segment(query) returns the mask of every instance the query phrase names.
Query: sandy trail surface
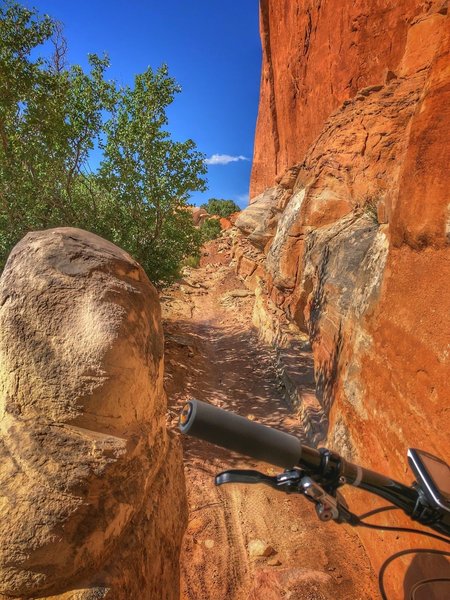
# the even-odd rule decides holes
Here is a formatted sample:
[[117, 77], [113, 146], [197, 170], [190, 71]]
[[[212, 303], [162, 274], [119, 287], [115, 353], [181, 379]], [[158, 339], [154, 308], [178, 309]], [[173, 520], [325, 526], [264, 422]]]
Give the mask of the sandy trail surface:
[[[258, 463], [198, 440], [183, 436], [186, 481], [189, 506], [189, 524], [184, 539], [181, 561], [181, 599], [186, 600], [298, 600], [373, 599], [378, 597], [374, 576], [357, 535], [349, 528], [332, 523], [321, 523], [317, 518], [313, 506], [300, 496], [286, 495], [263, 485], [214, 485], [214, 475], [228, 468], [255, 468], [271, 475], [277, 471], [269, 465]], [[171, 425], [175, 430], [178, 412], [186, 400], [193, 397], [233, 411], [262, 423], [303, 437], [301, 427], [285, 402], [273, 365], [272, 350], [260, 342], [251, 322], [253, 300], [229, 267], [230, 255], [226, 243], [216, 242], [208, 246], [200, 268], [186, 271], [182, 282], [165, 291], [162, 297], [163, 313], [166, 336], [166, 387], [169, 398]], [[262, 551], [269, 556], [257, 556]]]

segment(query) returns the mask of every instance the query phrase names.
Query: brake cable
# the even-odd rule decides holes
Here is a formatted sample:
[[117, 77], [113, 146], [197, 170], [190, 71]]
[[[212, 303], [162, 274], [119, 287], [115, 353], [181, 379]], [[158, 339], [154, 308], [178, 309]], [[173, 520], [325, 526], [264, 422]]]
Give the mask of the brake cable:
[[358, 519], [362, 520], [379, 513], [384, 512], [395, 510], [402, 510], [398, 507], [393, 505], [385, 505], [387, 506], [380, 507], [360, 515], [359, 515]]
[[418, 529], [412, 528], [401, 527], [393, 526], [386, 526], [367, 523], [363, 521], [359, 521], [355, 525], [372, 529], [410, 533], [422, 535], [432, 538], [436, 539], [445, 543], [450, 544], [450, 539], [445, 538], [436, 534]]

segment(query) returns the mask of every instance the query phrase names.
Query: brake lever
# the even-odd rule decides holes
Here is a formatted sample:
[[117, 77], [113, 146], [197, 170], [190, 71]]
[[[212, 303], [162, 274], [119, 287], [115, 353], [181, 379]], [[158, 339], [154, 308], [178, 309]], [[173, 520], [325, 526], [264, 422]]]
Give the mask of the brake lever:
[[352, 525], [357, 525], [357, 517], [348, 510], [345, 503], [340, 495], [337, 497], [332, 495], [327, 492], [316, 482], [306, 475], [299, 469], [287, 470], [273, 477], [264, 474], [255, 470], [229, 470], [219, 473], [215, 478], [215, 483], [217, 486], [229, 483], [258, 484], [264, 484], [284, 493], [295, 492], [302, 494], [309, 500], [315, 504], [316, 512], [319, 519], [323, 521], [334, 520], [338, 522], [346, 522]]
[[297, 470], [290, 471], [286, 471], [276, 476], [272, 477], [255, 470], [228, 470], [218, 474], [215, 478], [215, 485], [222, 485], [228, 483], [261, 484], [261, 483], [269, 486], [276, 490], [285, 492], [298, 491], [298, 485], [301, 479], [301, 472]]
[[255, 470], [228, 470], [218, 474], [215, 478], [215, 485], [219, 486], [228, 483], [258, 484], [262, 483], [271, 487], [277, 487], [276, 478], [265, 475]]

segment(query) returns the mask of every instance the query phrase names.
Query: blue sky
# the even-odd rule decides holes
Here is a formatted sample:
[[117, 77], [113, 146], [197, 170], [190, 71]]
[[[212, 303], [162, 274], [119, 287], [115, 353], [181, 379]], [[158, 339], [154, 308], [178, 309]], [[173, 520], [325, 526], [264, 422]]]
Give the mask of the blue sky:
[[183, 88], [168, 111], [170, 132], [175, 140], [194, 139], [199, 149], [209, 157], [208, 174], [209, 188], [207, 192], [193, 196], [192, 201], [198, 204], [211, 197], [230, 198], [245, 206], [247, 201], [259, 91], [261, 54], [258, 25], [258, 0], [127, 0], [77, 0], [28, 0], [23, 3], [62, 21], [69, 48], [69, 61], [87, 67], [86, 55], [90, 52], [109, 55], [112, 64], [107, 76], [121, 83], [132, 84], [134, 74], [144, 71], [149, 65], [155, 69], [162, 63], [167, 63], [171, 74]]

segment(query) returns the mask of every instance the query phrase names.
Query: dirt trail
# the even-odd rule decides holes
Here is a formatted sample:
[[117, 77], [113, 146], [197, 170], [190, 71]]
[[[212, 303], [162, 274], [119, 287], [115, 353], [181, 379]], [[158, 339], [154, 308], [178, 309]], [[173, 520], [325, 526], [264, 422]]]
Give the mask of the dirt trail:
[[[184, 437], [185, 470], [189, 505], [189, 525], [185, 535], [181, 563], [182, 600], [299, 600], [372, 599], [377, 597], [373, 574], [366, 556], [354, 532], [333, 523], [322, 524], [318, 521], [313, 507], [302, 497], [284, 495], [264, 486], [229, 485], [218, 488], [214, 486], [213, 475], [227, 468], [257, 468], [269, 474], [276, 474], [270, 466], [254, 462], [203, 442]], [[204, 258], [202, 268], [188, 271], [183, 282], [166, 291], [162, 299], [166, 336], [166, 388], [168, 392], [173, 426], [180, 408], [187, 398], [194, 397], [302, 437], [302, 430], [285, 403], [272, 363], [271, 351], [260, 342], [251, 323], [252, 298], [246, 291], [229, 266], [229, 254], [225, 244], [218, 242], [209, 245], [210, 255]], [[249, 544], [254, 540], [260, 540], [274, 549], [270, 557], [250, 557]]]

